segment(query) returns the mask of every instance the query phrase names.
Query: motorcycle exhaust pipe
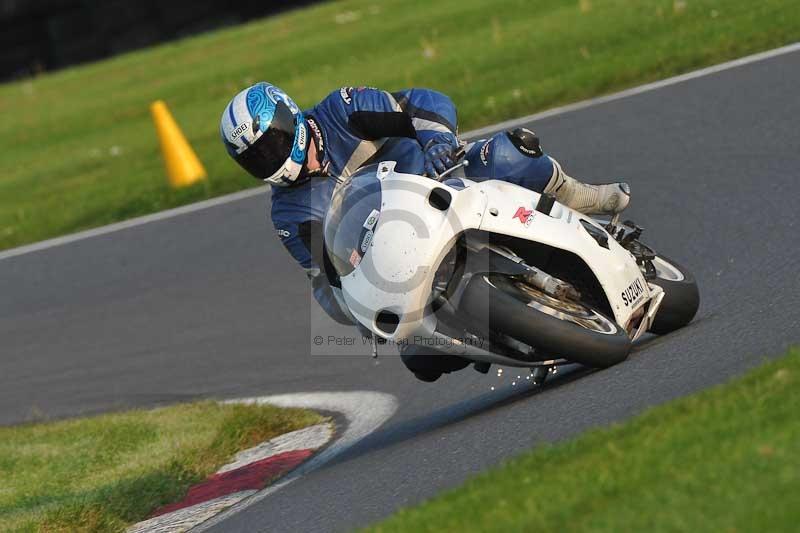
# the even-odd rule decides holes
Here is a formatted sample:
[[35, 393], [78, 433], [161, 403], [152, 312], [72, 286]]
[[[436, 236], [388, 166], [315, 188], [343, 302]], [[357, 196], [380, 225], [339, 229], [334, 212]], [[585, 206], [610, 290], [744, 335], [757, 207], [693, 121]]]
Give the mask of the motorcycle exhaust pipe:
[[513, 263], [519, 269], [516, 274], [520, 275], [526, 282], [539, 289], [551, 296], [558, 299], [570, 299], [578, 301], [581, 297], [579, 291], [571, 284], [548, 274], [532, 266], [528, 265], [518, 256], [512, 253], [507, 252], [501, 248], [494, 246], [488, 246], [490, 250], [501, 257]]
[[570, 284], [532, 267], [530, 272], [523, 276], [525, 281], [538, 288], [547, 294], [561, 300], [567, 299], [576, 300], [580, 300], [580, 293]]

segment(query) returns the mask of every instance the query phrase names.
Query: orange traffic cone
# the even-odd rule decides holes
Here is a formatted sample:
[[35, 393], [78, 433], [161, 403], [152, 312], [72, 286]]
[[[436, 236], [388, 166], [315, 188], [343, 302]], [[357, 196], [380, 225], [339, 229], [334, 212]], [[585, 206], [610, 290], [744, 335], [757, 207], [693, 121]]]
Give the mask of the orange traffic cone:
[[188, 186], [206, 178], [207, 174], [205, 169], [174, 119], [163, 101], [159, 100], [151, 104], [150, 109], [158, 136], [170, 184], [174, 188], [178, 188]]

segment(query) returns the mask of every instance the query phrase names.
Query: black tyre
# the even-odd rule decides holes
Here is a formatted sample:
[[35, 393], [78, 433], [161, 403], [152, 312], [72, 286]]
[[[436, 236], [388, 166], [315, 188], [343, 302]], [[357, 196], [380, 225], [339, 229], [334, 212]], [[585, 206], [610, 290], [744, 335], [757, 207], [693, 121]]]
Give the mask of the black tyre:
[[687, 325], [694, 317], [698, 309], [700, 300], [698, 287], [693, 276], [685, 267], [665, 256], [659, 254], [653, 262], [656, 272], [656, 279], [649, 281], [665, 290], [665, 296], [649, 331], [656, 334], [666, 334]]
[[533, 287], [502, 275], [492, 274], [474, 275], [465, 289], [459, 309], [471, 317], [478, 327], [486, 331], [501, 332], [535, 348], [540, 353], [552, 357], [560, 357], [594, 367], [607, 367], [625, 360], [632, 344], [624, 329], [598, 311], [585, 304], [564, 302], [550, 297]]

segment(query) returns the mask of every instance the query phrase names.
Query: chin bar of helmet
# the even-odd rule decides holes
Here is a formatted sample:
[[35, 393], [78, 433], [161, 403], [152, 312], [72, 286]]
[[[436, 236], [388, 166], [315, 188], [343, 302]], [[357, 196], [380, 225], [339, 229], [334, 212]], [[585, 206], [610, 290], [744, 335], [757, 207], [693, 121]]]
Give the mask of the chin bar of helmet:
[[292, 185], [299, 179], [303, 165], [296, 163], [290, 157], [277, 172], [271, 176], [263, 179], [264, 182], [270, 185], [283, 187]]
[[[280, 169], [272, 175], [263, 179], [264, 182], [274, 186], [290, 186], [295, 184], [301, 176], [308, 152], [308, 138], [306, 126], [303, 122], [302, 114], [300, 114], [299, 124], [297, 124], [293, 150]], [[293, 159], [292, 155], [297, 148], [301, 150], [304, 156], [303, 162], [298, 162]]]

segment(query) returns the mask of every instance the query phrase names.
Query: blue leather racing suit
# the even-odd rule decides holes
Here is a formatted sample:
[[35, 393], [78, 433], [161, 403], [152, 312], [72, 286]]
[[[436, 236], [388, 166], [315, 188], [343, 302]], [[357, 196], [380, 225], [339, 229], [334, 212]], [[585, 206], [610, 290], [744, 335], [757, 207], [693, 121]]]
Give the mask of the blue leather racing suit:
[[[296, 261], [304, 268], [312, 283], [315, 298], [330, 316], [341, 323], [352, 323], [340, 309], [324, 274], [320, 272], [322, 226], [336, 181], [335, 176], [347, 177], [364, 165], [386, 160], [396, 161], [399, 172], [423, 174], [425, 162], [424, 147], [443, 140], [457, 144], [457, 118], [455, 106], [447, 96], [429, 89], [416, 88], [392, 93], [368, 87], [344, 87], [334, 91], [314, 107], [304, 112], [309, 131], [316, 145], [322, 167], [322, 176], [293, 187], [272, 189], [271, 217], [279, 238]], [[488, 139], [470, 143], [465, 146], [469, 166], [464, 169], [464, 175], [472, 180], [501, 179], [539, 191], [543, 190], [559, 167], [555, 162], [538, 149], [538, 139], [535, 151], [523, 145], [509, 132], [501, 132]]]

